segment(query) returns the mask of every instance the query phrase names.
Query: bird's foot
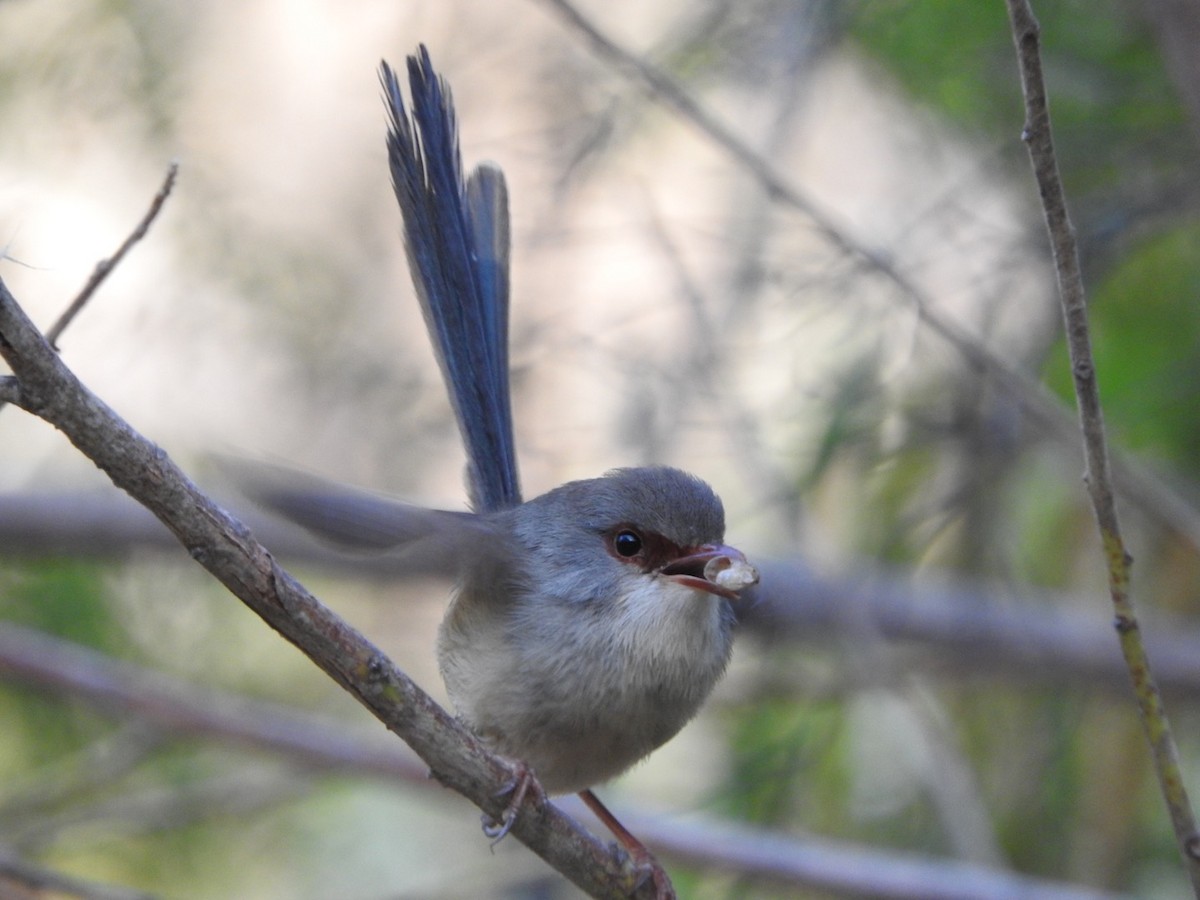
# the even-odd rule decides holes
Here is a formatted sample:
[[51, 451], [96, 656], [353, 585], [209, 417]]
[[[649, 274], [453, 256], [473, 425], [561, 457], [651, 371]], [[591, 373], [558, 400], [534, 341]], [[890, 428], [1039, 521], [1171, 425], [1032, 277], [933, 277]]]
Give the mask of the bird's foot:
[[509, 796], [509, 801], [499, 820], [492, 819], [485, 814], [483, 818], [483, 832], [491, 839], [493, 847], [509, 833], [527, 796], [532, 796], [535, 805], [545, 804], [547, 797], [532, 769], [525, 762], [517, 761], [513, 766], [513, 777], [504, 784], [496, 794], [497, 797]]
[[634, 869], [636, 879], [634, 889], [638, 891], [649, 879], [654, 887], [656, 900], [676, 900], [676, 894], [668, 875], [657, 860], [643, 845], [639, 850], [635, 849], [627, 850], [628, 857]]

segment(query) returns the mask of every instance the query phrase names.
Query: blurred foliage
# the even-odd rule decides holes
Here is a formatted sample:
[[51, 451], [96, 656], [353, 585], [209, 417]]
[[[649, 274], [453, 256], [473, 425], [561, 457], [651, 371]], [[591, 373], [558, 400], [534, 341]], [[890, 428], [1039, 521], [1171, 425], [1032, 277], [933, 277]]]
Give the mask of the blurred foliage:
[[[1086, 265], [1093, 276], [1087, 285], [1093, 317], [1093, 342], [1106, 418], [1117, 442], [1157, 457], [1193, 476], [1200, 470], [1200, 420], [1194, 410], [1200, 390], [1200, 229], [1192, 186], [1196, 180], [1196, 148], [1151, 30], [1134, 3], [1112, 0], [1099, 3], [1059, 0], [1037, 3], [1056, 146]], [[1011, 140], [1022, 117], [1011, 41], [1001, 4], [941, 3], [863, 4], [851, 28], [854, 37], [919, 99], [968, 130], [983, 130], [997, 140]], [[1060, 341], [1047, 360], [1047, 381], [1066, 401], [1073, 401], [1065, 344]], [[935, 42], [934, 35], [953, 35], [953, 41]]]
[[[721, 802], [721, 811], [730, 815], [774, 826], [783, 826], [802, 809], [808, 818], [823, 811], [837, 810], [845, 793], [846, 774], [842, 765], [839, 741], [844, 738], [841, 706], [836, 704], [806, 704], [802, 706], [776, 699], [762, 702], [731, 722], [729, 741], [735, 762]], [[831, 824], [813, 822], [815, 828]]]
[[[1151, 32], [1133, 4], [1122, 0], [1051, 0], [1034, 6], [1042, 31], [1043, 59], [1063, 177], [1075, 198], [1094, 190], [1110, 193], [1146, 167], [1183, 171], [1191, 144], [1185, 121]], [[1019, 133], [1023, 118], [1015, 54], [1004, 6], [997, 3], [960, 3], [953, 0], [929, 2], [862, 3], [850, 26], [851, 35], [872, 58], [887, 67], [916, 98], [961, 127], [1005, 142]]]
[[119, 655], [127, 649], [116, 630], [106, 598], [106, 577], [112, 569], [81, 561], [60, 558], [13, 568], [5, 572], [4, 591], [0, 595], [0, 615], [5, 619]]
[[[0, 586], [0, 618], [99, 649], [118, 657], [126, 656], [130, 648], [115, 623], [105, 599], [104, 578], [108, 568], [68, 559], [61, 559], [7, 568]], [[45, 696], [19, 687], [0, 684], [0, 695], [4, 710], [3, 720], [11, 724], [22, 723], [14, 732], [28, 738], [23, 756], [12, 771], [17, 772], [30, 763], [51, 760], [78, 750], [108, 729], [89, 706], [48, 704]]]
[[[1093, 345], [1106, 417], [1120, 443], [1165, 462], [1182, 472], [1200, 473], [1200, 416], [1196, 415], [1200, 384], [1200, 224], [1193, 221], [1154, 234], [1132, 246], [1119, 263], [1091, 292]], [[1071, 397], [1070, 373], [1065, 348], [1061, 344], [1048, 362], [1047, 381], [1064, 397]]]
[[[1019, 113], [1012, 90], [1016, 72], [1005, 8], [995, 3], [959, 3], [952, 0], [935, 0], [931, 2], [860, 3], [849, 27], [852, 36], [869, 56], [886, 67], [915, 98], [933, 106], [943, 115], [965, 128], [995, 130], [999, 135], [1010, 134], [1014, 113]], [[953, 40], [941, 40], [951, 34]]]

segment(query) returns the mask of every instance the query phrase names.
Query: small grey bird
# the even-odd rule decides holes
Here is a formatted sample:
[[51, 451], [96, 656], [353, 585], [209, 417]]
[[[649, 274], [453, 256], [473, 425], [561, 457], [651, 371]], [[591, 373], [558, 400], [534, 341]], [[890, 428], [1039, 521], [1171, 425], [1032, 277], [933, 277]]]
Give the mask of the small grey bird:
[[481, 565], [466, 572], [440, 630], [437, 658], [452, 701], [466, 722], [501, 753], [528, 763], [549, 793], [577, 792], [616, 776], [676, 734], [691, 719], [725, 669], [731, 651], [734, 589], [756, 578], [741, 553], [722, 544], [724, 526], [721, 502], [706, 484], [674, 468], [634, 468], [614, 471], [601, 478], [571, 482], [519, 506], [489, 514], [506, 551], [487, 554]]
[[723, 504], [707, 484], [675, 468], [620, 468], [598, 478], [572, 482], [522, 503], [515, 459], [508, 377], [509, 218], [505, 178], [496, 166], [480, 165], [464, 182], [451, 97], [423, 46], [408, 62], [413, 118], [407, 113], [396, 74], [385, 62], [380, 72], [391, 121], [387, 141], [393, 185], [402, 212], [407, 252], [414, 283], [468, 452], [472, 514], [425, 510], [357, 493], [261, 483], [251, 491], [262, 501], [320, 534], [348, 544], [398, 549], [430, 568], [454, 571], [459, 582], [438, 635], [437, 658], [450, 698], [463, 721], [496, 749], [521, 765], [507, 817], [490, 833], [503, 836], [527, 791], [577, 792], [651, 875], [661, 897], [673, 896], [668, 880], [647, 849], [610, 814], [588, 788], [620, 774], [676, 734], [692, 718], [727, 666], [732, 644], [733, 601], [759, 577], [741, 552], [725, 545]]

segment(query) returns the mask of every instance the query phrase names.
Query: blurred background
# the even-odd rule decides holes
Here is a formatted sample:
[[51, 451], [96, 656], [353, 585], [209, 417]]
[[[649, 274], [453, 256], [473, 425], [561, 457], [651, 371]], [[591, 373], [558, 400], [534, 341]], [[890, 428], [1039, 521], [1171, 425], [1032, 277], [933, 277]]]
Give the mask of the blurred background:
[[[600, 796], [680, 839], [663, 857], [684, 897], [906, 896], [884, 861], [916, 860], [967, 896], [993, 896], [962, 873], [1027, 876], [1028, 897], [1062, 883], [1147, 897], [1186, 896], [1185, 881], [1112, 631], [1103, 562], [1081, 479], [1082, 463], [1045, 233], [1023, 143], [1019, 81], [1004, 3], [788, 1], [618, 2], [117, 2], [0, 2], [0, 233], [3, 280], [39, 324], [47, 327], [142, 216], [173, 159], [179, 181], [161, 216], [59, 343], [66, 361], [93, 390], [239, 513], [255, 515], [218, 477], [216, 454], [276, 462], [433, 506], [462, 508], [463, 455], [411, 289], [386, 165], [378, 61], [398, 64], [423, 41], [454, 90], [466, 164], [493, 159], [508, 173], [514, 218], [513, 369], [517, 438], [526, 495], [621, 465], [668, 462], [704, 476], [725, 499], [729, 540], [763, 562], [775, 591], [748, 615], [731, 671], [695, 724]], [[354, 755], [401, 753], [374, 719], [197, 568], [49, 426], [9, 408], [0, 428], [0, 872], [58, 873], [57, 896], [278, 897], [573, 897], [573, 892], [512, 839], [491, 851], [466, 800]], [[1200, 784], [1200, 629], [1195, 625], [1200, 543], [1200, 72], [1200, 8], [1166, 0], [1038, 1], [1059, 160], [1083, 253], [1097, 361], [1140, 603], [1193, 790]], [[394, 579], [368, 559], [349, 566], [266, 521], [263, 536], [312, 589], [442, 699], [431, 648], [448, 586]], [[853, 878], [773, 878], [703, 852], [712, 822], [763, 830], [816, 854], [858, 851]]]

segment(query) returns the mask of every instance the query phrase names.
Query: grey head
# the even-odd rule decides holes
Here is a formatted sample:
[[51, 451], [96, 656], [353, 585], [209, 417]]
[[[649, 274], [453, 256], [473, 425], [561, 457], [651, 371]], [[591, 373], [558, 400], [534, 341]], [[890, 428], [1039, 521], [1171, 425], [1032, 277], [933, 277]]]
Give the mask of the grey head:
[[617, 522], [634, 524], [667, 538], [681, 546], [693, 546], [722, 540], [724, 535], [724, 509], [719, 498], [707, 483], [681, 470], [669, 467], [617, 468], [598, 478], [569, 482], [531, 501], [527, 505], [538, 508], [542, 515], [568, 515], [584, 529], [600, 532]]
[[618, 595], [618, 584], [634, 573], [700, 574], [691, 570], [672, 572], [668, 567], [696, 556], [705, 548], [719, 548], [724, 536], [724, 507], [708, 483], [670, 466], [614, 469], [602, 477], [567, 483], [506, 513], [512, 516], [514, 535], [537, 562], [536, 582], [560, 597], [578, 602]]

